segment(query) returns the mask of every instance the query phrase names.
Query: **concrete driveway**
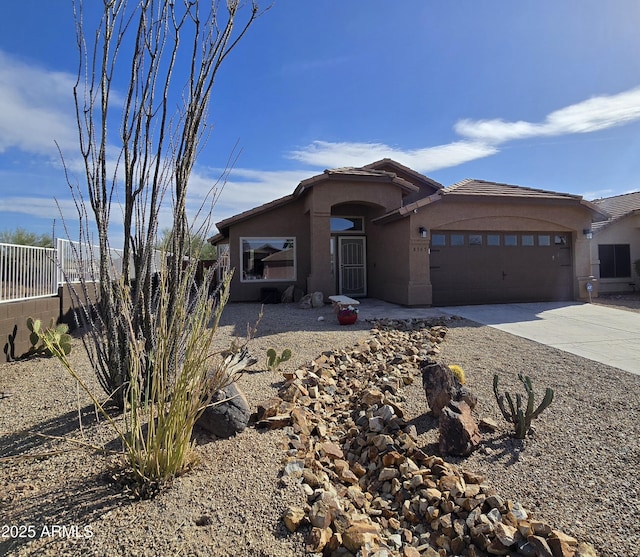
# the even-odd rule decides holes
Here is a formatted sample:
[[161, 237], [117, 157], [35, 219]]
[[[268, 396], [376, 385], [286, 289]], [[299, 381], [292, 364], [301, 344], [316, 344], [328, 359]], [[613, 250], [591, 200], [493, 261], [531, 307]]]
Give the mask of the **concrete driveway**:
[[385, 317], [400, 319], [444, 315], [455, 315], [589, 359], [640, 375], [640, 313], [585, 303], [568, 302], [527, 303], [480, 305], [437, 308], [406, 308], [374, 300], [362, 300], [360, 318]]

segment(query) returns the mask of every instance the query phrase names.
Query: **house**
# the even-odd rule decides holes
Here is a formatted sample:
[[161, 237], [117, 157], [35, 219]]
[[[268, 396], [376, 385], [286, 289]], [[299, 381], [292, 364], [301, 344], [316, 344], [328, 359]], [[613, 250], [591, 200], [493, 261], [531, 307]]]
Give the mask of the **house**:
[[627, 194], [595, 200], [594, 204], [611, 216], [608, 220], [594, 223], [593, 228], [592, 253], [593, 273], [598, 279], [599, 293], [612, 293], [636, 290], [640, 285], [640, 277], [636, 271], [635, 262], [640, 260], [640, 191]]
[[325, 295], [342, 294], [352, 297], [372, 297], [407, 306], [423, 306], [523, 301], [570, 300], [587, 297], [586, 285], [592, 277], [589, 241], [586, 234], [594, 221], [608, 218], [604, 212], [579, 196], [478, 180], [466, 180], [447, 187], [393, 160], [384, 159], [359, 168], [336, 168], [302, 181], [291, 194], [217, 223], [219, 233], [209, 240], [235, 271], [230, 294], [231, 301], [256, 301], [292, 285], [306, 292], [320, 291]]

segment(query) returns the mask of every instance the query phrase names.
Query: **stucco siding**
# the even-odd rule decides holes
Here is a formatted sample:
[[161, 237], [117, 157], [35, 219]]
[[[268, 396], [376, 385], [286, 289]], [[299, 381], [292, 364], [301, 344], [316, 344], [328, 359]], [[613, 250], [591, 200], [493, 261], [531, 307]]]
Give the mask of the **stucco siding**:
[[[591, 256], [593, 264], [593, 273], [598, 279], [598, 289], [600, 293], [612, 293], [630, 291], [640, 286], [640, 277], [636, 274], [634, 262], [640, 259], [640, 219], [638, 215], [630, 215], [612, 223], [595, 233], [591, 243]], [[629, 277], [606, 278], [600, 278], [599, 245], [610, 245], [613, 244], [628, 244], [630, 249], [631, 273]]]
[[[296, 201], [243, 221], [230, 228], [228, 240], [230, 247], [230, 266], [234, 271], [230, 293], [230, 301], [260, 301], [264, 288], [274, 288], [281, 292], [292, 284], [306, 291], [306, 279], [310, 272], [309, 216], [303, 210], [303, 205], [301, 201]], [[295, 239], [296, 275], [296, 280], [277, 280], [242, 282], [241, 238], [261, 238], [275, 237], [286, 238], [291, 237]]]

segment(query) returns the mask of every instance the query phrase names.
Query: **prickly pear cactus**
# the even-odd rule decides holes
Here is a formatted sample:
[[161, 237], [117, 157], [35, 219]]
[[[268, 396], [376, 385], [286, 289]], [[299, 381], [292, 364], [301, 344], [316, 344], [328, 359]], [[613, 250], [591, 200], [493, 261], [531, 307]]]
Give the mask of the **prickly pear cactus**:
[[290, 359], [292, 355], [291, 349], [285, 349], [279, 357], [274, 348], [267, 349], [267, 356], [266, 363], [267, 367], [270, 371], [274, 371], [279, 368], [280, 364]]
[[48, 357], [52, 356], [51, 352], [46, 346], [42, 339], [46, 337], [51, 340], [52, 344], [58, 347], [64, 355], [68, 355], [71, 350], [71, 335], [68, 334], [68, 326], [65, 324], [56, 324], [52, 318], [47, 329], [42, 329], [42, 324], [40, 320], [29, 317], [26, 324], [30, 332], [29, 338], [31, 346], [29, 350], [21, 357], [25, 358], [35, 356], [43, 356]]

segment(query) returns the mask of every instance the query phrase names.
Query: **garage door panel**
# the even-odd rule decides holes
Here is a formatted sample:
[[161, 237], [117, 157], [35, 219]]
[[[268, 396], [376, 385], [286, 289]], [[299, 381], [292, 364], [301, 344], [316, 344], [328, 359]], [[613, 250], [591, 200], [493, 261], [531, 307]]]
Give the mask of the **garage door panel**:
[[[569, 236], [565, 233], [547, 232], [543, 234], [506, 232], [499, 233], [499, 245], [487, 245], [487, 238], [490, 234], [496, 242], [497, 232], [482, 232], [464, 233], [456, 231], [436, 231], [440, 236], [445, 238], [445, 244], [431, 248], [430, 267], [434, 305], [447, 305], [503, 302], [568, 300], [572, 298], [573, 271]], [[452, 234], [458, 242], [464, 234], [464, 245], [451, 245]], [[508, 238], [517, 245], [505, 245]]]

